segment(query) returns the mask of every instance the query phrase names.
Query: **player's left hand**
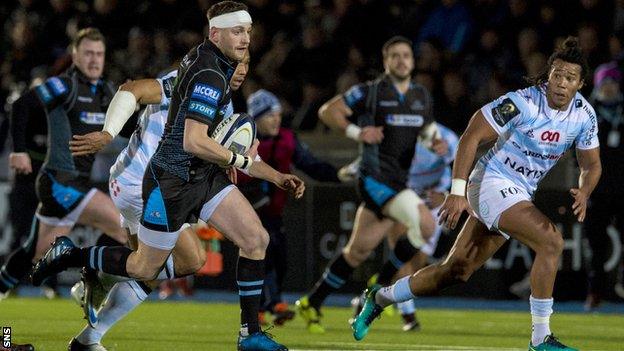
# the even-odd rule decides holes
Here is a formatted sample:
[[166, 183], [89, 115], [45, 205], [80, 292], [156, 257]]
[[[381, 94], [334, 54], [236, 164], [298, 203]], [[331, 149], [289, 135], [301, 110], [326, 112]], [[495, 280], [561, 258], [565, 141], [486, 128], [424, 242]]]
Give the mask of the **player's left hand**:
[[83, 135], [73, 135], [73, 140], [69, 141], [69, 147], [71, 152], [73, 156], [78, 156], [96, 153], [102, 149], [111, 142], [113, 138], [108, 132], [102, 131], [98, 131], [90, 133]]
[[447, 154], [449, 150], [449, 146], [445, 139], [437, 138], [433, 140], [432, 145], [432, 151], [433, 151], [439, 156], [443, 156]]
[[300, 199], [303, 195], [305, 191], [305, 183], [298, 177], [292, 174], [281, 174], [280, 179], [275, 183], [280, 189], [291, 191], [296, 199]]
[[226, 174], [231, 182], [231, 183], [236, 185], [237, 183], [237, 169], [234, 167], [230, 167], [226, 169]]
[[588, 198], [587, 194], [579, 189], [575, 188], [570, 189], [570, 193], [574, 200], [572, 207], [574, 215], [577, 217], [578, 222], [583, 222], [585, 218], [587, 206], [587, 202]]

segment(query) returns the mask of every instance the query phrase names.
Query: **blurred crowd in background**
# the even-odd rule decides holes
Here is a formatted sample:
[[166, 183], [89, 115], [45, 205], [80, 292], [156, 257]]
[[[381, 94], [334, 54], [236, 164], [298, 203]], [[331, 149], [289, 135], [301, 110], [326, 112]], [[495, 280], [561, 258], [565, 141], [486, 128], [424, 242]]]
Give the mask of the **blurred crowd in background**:
[[[400, 34], [413, 39], [416, 58], [415, 80], [427, 86], [435, 97], [436, 118], [460, 134], [476, 108], [508, 91], [525, 85], [523, 77], [538, 74], [544, 67], [549, 54], [557, 43], [568, 35], [577, 35], [592, 69], [619, 56], [624, 44], [624, 1], [587, 0], [309, 0], [247, 0], [254, 22], [251, 46], [251, 70], [243, 90], [245, 96], [261, 87], [274, 92], [284, 100], [285, 121], [298, 130], [312, 130], [320, 127], [316, 113], [320, 105], [330, 97], [356, 83], [373, 77], [382, 70], [380, 46], [391, 35]], [[10, 101], [36, 78], [60, 73], [70, 62], [67, 47], [77, 30], [87, 26], [96, 26], [105, 34], [107, 41], [106, 77], [116, 82], [154, 76], [173, 65], [193, 46], [202, 41], [207, 29], [206, 11], [216, 0], [83, 0], [9, 0], [0, 2], [0, 20], [2, 27], [0, 42], [0, 101]], [[590, 75], [583, 93], [588, 97], [592, 88]]]

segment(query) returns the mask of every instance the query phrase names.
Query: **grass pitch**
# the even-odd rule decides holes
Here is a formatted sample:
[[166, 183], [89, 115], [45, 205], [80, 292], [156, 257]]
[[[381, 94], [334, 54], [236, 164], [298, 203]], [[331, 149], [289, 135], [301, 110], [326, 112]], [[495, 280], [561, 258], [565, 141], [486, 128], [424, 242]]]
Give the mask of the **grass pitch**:
[[[270, 333], [292, 350], [464, 350], [526, 350], [530, 334], [530, 316], [528, 312], [506, 312], [422, 309], [417, 312], [423, 329], [419, 332], [401, 332], [400, 316], [384, 316], [376, 322], [367, 338], [361, 342], [354, 341], [347, 322], [351, 312], [348, 308], [325, 308], [323, 322], [328, 332], [322, 335], [313, 335], [308, 333], [302, 320], [298, 318], [282, 327], [272, 329]], [[102, 342], [110, 351], [173, 350], [235, 350], [239, 315], [239, 306], [234, 304], [214, 304], [189, 302], [145, 302], [111, 330]], [[29, 298], [10, 298], [0, 302], [0, 326], [11, 326], [13, 343], [33, 343], [38, 351], [55, 351], [66, 350], [69, 340], [80, 331], [85, 324], [80, 308], [71, 301], [62, 299], [52, 300]], [[551, 327], [564, 343], [582, 350], [624, 350], [624, 316], [615, 315], [555, 313], [551, 320]]]

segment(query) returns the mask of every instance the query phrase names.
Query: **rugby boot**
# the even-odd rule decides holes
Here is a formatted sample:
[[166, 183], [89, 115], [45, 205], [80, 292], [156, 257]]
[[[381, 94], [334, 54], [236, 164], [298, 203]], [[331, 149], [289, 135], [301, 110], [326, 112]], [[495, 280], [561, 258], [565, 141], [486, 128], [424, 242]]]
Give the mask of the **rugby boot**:
[[273, 340], [273, 336], [268, 333], [264, 331], [260, 331], [245, 337], [239, 335], [238, 342], [238, 351], [288, 351], [287, 347]]
[[380, 315], [383, 311], [383, 307], [379, 306], [375, 301], [375, 296], [382, 286], [379, 285], [374, 285], [365, 291], [366, 298], [362, 310], [355, 320], [352, 325], [353, 333], [354, 338], [358, 341], [362, 340], [368, 333], [370, 325], [375, 319], [380, 317]]
[[550, 334], [545, 337], [544, 342], [534, 347], [530, 341], [528, 351], [578, 351], [577, 349], [569, 347], [561, 343], [554, 335], [555, 334]]
[[297, 311], [307, 324], [307, 328], [309, 332], [317, 334], [324, 333], [325, 331], [324, 327], [320, 323], [320, 318], [321, 316], [320, 311], [310, 304], [307, 296], [303, 296], [295, 303]]
[[68, 268], [68, 260], [72, 251], [76, 248], [72, 241], [66, 236], [61, 236], [56, 238], [51, 248], [46, 253], [43, 258], [38, 261], [33, 269], [31, 276], [32, 284], [39, 287], [46, 278], [63, 271]]
[[98, 321], [97, 313], [106, 298], [108, 292], [100, 281], [97, 271], [85, 267], [82, 271], [81, 281], [83, 282], [84, 290], [82, 307], [83, 307], [84, 316], [91, 327], [95, 328]]
[[272, 310], [272, 315], [274, 316], [273, 323], [277, 326], [282, 326], [286, 322], [292, 320], [295, 316], [295, 311], [291, 310], [286, 302], [280, 302], [275, 305]]
[[420, 329], [420, 324], [417, 318], [416, 317], [415, 313], [409, 313], [405, 314], [400, 315], [402, 316], [403, 322], [402, 330], [406, 332], [409, 331], [419, 331]]
[[75, 302], [80, 306], [82, 307], [84, 299], [84, 282], [81, 280], [74, 284], [70, 290], [70, 295]]
[[82, 344], [75, 338], [73, 338], [68, 346], [68, 351], [107, 351], [107, 350], [102, 344], [98, 343], [86, 345]]

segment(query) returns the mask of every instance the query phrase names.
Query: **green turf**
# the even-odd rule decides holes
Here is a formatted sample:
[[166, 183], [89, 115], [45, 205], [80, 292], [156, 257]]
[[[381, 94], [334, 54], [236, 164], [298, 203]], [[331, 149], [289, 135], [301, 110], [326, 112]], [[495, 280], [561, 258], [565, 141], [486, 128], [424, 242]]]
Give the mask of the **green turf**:
[[[421, 310], [418, 315], [422, 324], [422, 331], [405, 333], [400, 330], [399, 316], [384, 316], [376, 322], [367, 338], [361, 342], [354, 341], [347, 323], [351, 311], [346, 308], [325, 308], [323, 322], [328, 332], [322, 336], [308, 334], [302, 321], [298, 318], [285, 326], [269, 331], [292, 350], [526, 350], [530, 331], [530, 317], [528, 313], [429, 309]], [[149, 302], [142, 305], [128, 317], [110, 331], [103, 341], [108, 350], [156, 351], [161, 350], [235, 350], [239, 309], [237, 305], [174, 302], [168, 303]], [[72, 301], [17, 298], [10, 298], [0, 302], [0, 326], [12, 326], [13, 342], [34, 344], [37, 350], [53, 351], [66, 350], [67, 343], [84, 325], [80, 309]], [[583, 350], [624, 350], [624, 317], [612, 315], [572, 314], [557, 313], [552, 318], [552, 327], [562, 341]]]

